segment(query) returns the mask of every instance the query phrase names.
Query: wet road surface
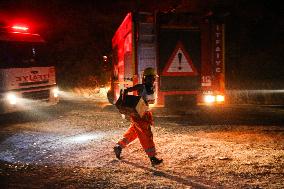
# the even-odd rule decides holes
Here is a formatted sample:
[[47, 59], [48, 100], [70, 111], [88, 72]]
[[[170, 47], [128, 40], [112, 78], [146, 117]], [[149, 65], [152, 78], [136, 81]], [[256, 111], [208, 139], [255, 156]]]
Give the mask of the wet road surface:
[[155, 121], [154, 136], [159, 154], [166, 162], [159, 168], [152, 168], [140, 146], [139, 142], [135, 142], [123, 152], [123, 160], [119, 161], [115, 159], [112, 148], [128, 127], [129, 122], [121, 117], [115, 107], [106, 103], [88, 99], [82, 99], [74, 101], [62, 101], [55, 107], [19, 113], [14, 113], [0, 116], [0, 180], [1, 188], [234, 188], [245, 187], [250, 188], [257, 187], [274, 188], [283, 187], [284, 169], [284, 107], [241, 106], [225, 107], [218, 110], [212, 108], [192, 109], [185, 112], [173, 112], [162, 109], [154, 109]]

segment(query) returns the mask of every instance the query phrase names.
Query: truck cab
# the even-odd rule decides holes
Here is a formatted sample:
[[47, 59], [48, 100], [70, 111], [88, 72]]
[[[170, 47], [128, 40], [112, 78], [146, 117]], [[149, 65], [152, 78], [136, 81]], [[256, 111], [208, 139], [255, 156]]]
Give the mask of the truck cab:
[[24, 25], [6, 25], [2, 24], [0, 27], [0, 113], [6, 113], [25, 110], [30, 110], [42, 106], [48, 106], [57, 104], [59, 101], [59, 91], [57, 87], [56, 80], [55, 67], [47, 63], [46, 44], [45, 40], [38, 34], [30, 33], [28, 27]]

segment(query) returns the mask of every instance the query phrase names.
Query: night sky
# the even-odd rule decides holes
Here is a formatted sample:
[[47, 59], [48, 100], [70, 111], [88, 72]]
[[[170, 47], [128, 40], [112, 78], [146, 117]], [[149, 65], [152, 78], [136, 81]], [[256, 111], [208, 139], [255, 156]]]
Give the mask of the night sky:
[[204, 14], [211, 10], [217, 14], [225, 17], [226, 27], [226, 75], [228, 88], [284, 88], [284, 24], [283, 9], [278, 1], [252, 0], [219, 1], [217, 0], [192, 1], [188, 0], [147, 0], [143, 1], [125, 0], [82, 1], [54, 0], [2, 0], [0, 3], [0, 16], [1, 20], [14, 19], [28, 20], [32, 27], [47, 40], [50, 51], [50, 59], [57, 67], [59, 84], [66, 86], [75, 86], [79, 79], [94, 76], [100, 80], [102, 68], [102, 55], [111, 55], [111, 40], [114, 33], [128, 11], [139, 9], [142, 10], [151, 10], [169, 11], [174, 9], [177, 11], [196, 11]]

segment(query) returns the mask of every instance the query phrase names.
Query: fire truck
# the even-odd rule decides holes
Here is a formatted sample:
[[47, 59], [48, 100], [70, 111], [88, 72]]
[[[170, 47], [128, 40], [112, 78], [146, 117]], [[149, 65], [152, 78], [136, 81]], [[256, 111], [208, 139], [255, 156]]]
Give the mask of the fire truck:
[[40, 35], [29, 32], [30, 28], [28, 26], [21, 24], [16, 25], [0, 23], [0, 113], [8, 113], [18, 111], [29, 110], [43, 106], [56, 105], [59, 100], [59, 91], [56, 84], [55, 67], [47, 64], [46, 53], [46, 42]]
[[142, 82], [142, 76], [144, 68], [151, 67], [156, 69], [159, 76], [155, 82], [157, 99], [155, 105], [165, 107], [190, 107], [198, 105], [217, 105], [224, 104], [225, 100], [225, 76], [224, 67], [225, 63], [224, 26], [224, 22], [220, 19], [210, 16], [205, 16], [195, 13], [185, 13], [169, 12], [165, 13], [129, 12], [126, 16], [114, 35], [112, 41], [113, 55], [112, 66], [113, 70], [111, 82], [111, 87], [108, 93], [108, 98], [111, 103], [115, 103], [118, 98], [121, 90]]

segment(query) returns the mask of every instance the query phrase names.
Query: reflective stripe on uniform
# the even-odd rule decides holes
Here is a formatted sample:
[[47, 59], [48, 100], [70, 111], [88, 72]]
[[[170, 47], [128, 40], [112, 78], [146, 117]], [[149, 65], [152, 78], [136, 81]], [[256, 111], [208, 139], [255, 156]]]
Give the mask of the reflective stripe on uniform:
[[156, 151], [155, 147], [150, 148], [144, 149], [146, 153], [149, 157], [155, 156], [156, 155]]
[[123, 138], [117, 143], [123, 148], [130, 143], [126, 138]]

